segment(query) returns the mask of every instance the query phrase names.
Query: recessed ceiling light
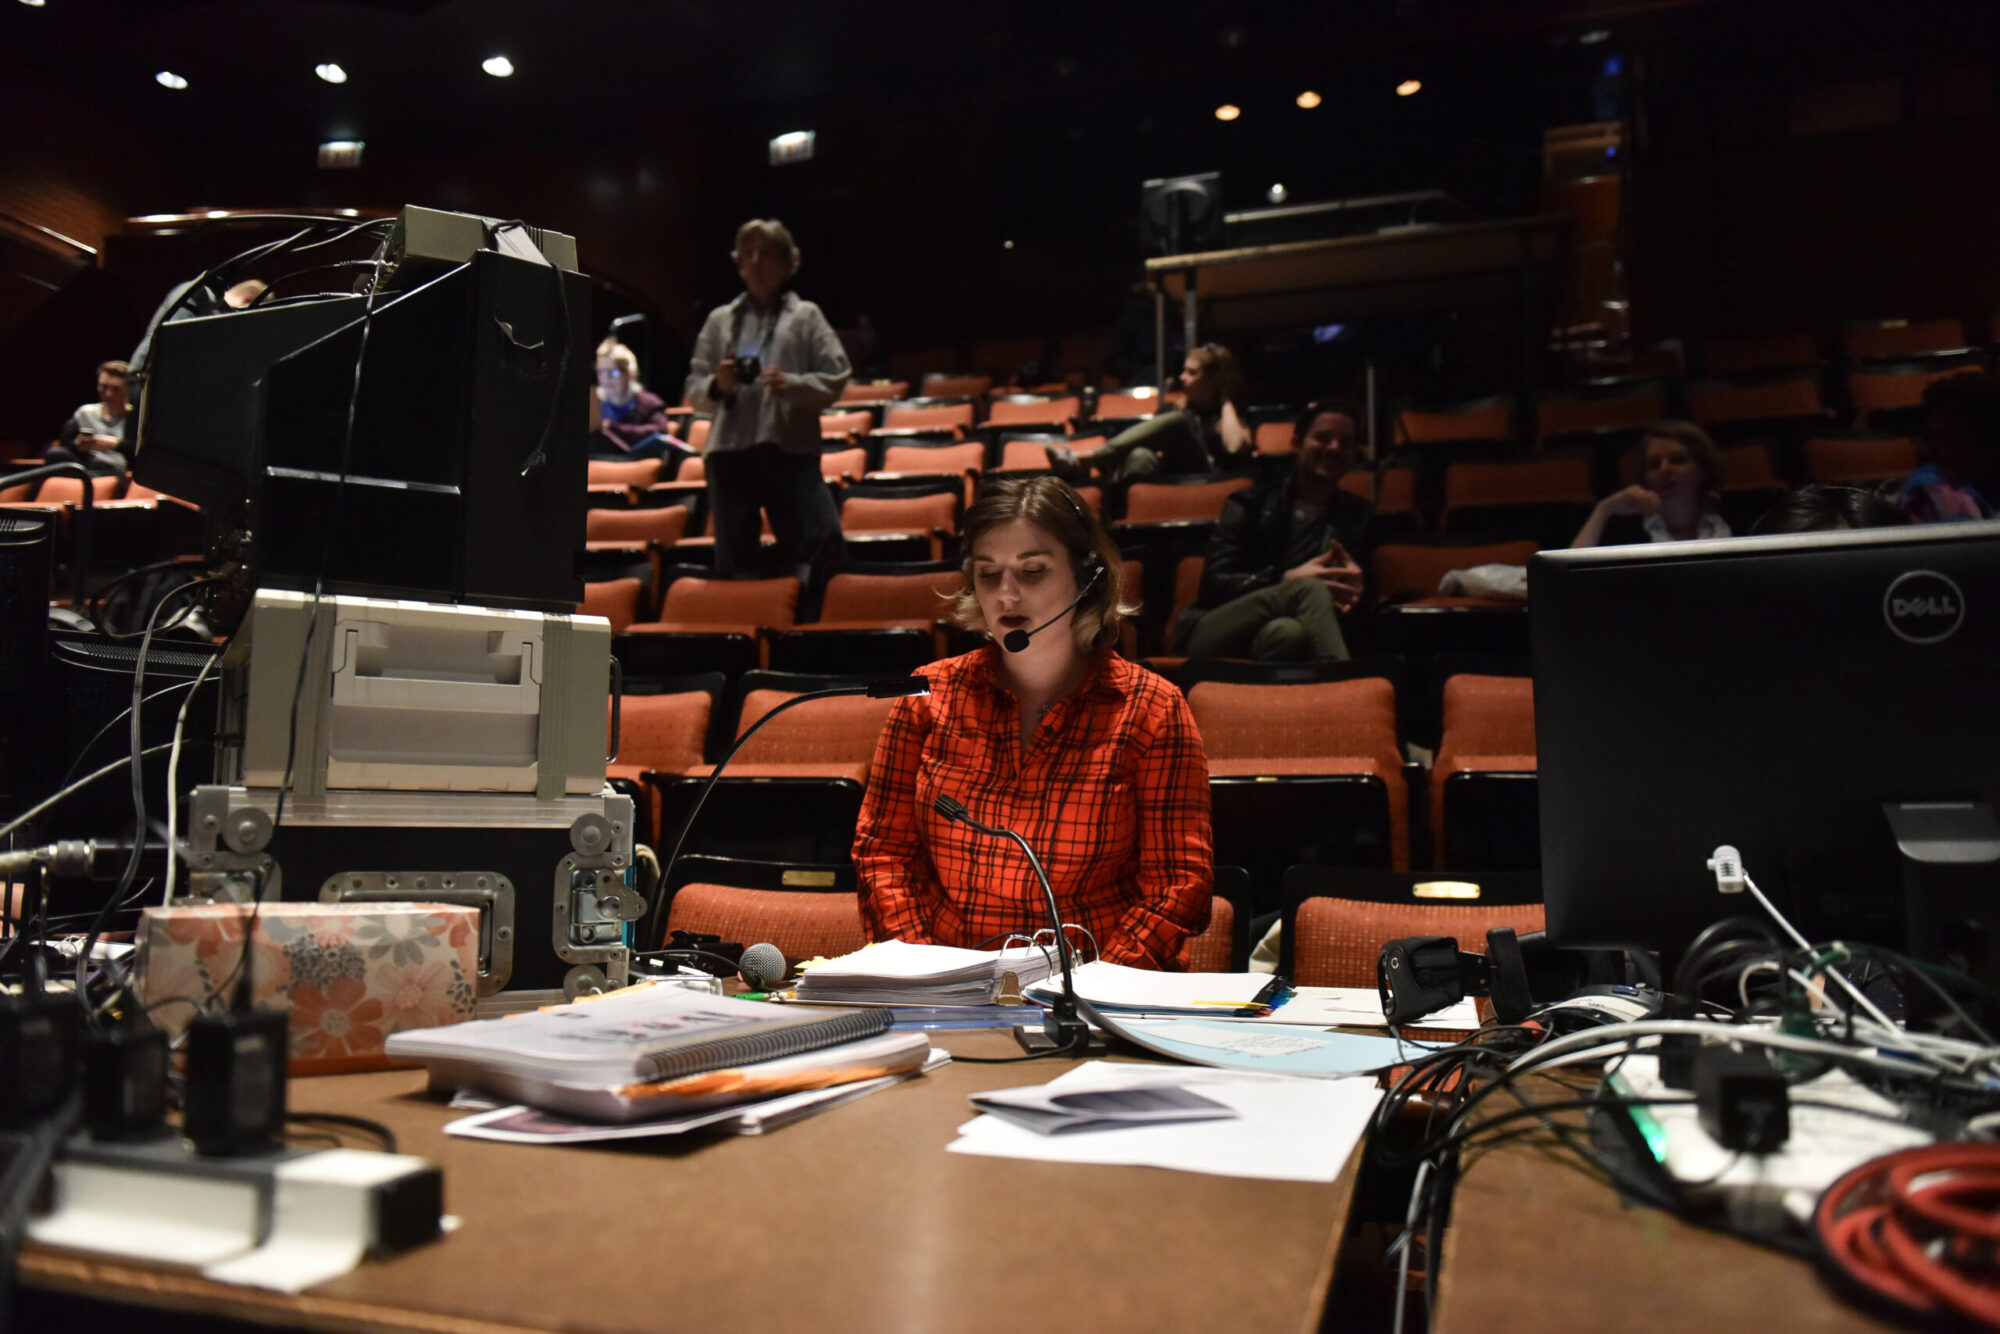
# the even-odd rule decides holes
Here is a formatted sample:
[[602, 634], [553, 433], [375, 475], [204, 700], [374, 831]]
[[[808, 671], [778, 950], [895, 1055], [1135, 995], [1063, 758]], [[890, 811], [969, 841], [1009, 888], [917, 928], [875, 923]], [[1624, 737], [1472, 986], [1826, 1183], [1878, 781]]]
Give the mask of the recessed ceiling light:
[[331, 84], [340, 84], [346, 82], [348, 76], [346, 72], [339, 64], [330, 62], [316, 65], [315, 72], [320, 79]]
[[1215, 119], [1226, 121], [1232, 121], [1240, 117], [1241, 113], [1240, 108], [1233, 104], [1224, 104], [1217, 107], [1214, 112]]
[[1581, 45], [1594, 45], [1608, 40], [1611, 35], [1609, 30], [1600, 28], [1585, 32], [1577, 39]]
[[1297, 106], [1303, 109], [1314, 109], [1321, 105], [1323, 99], [1316, 91], [1308, 90], [1301, 92], [1295, 100]]
[[1398, 84], [1395, 91], [1398, 96], [1403, 97], [1412, 96], [1421, 90], [1422, 86], [1421, 81], [1414, 79], [1409, 79]]
[[1272, 183], [1265, 192], [1267, 200], [1274, 205], [1284, 203], [1288, 197], [1287, 187], [1281, 183]]
[[514, 72], [514, 67], [510, 59], [503, 55], [497, 55], [483, 60], [481, 68], [488, 74], [497, 78], [503, 78], [510, 77]]
[[186, 78], [170, 71], [162, 70], [155, 74], [156, 81], [162, 86], [174, 90], [185, 90], [189, 85]]
[[317, 164], [322, 169], [356, 168], [360, 166], [365, 145], [361, 140], [329, 140], [318, 145]]

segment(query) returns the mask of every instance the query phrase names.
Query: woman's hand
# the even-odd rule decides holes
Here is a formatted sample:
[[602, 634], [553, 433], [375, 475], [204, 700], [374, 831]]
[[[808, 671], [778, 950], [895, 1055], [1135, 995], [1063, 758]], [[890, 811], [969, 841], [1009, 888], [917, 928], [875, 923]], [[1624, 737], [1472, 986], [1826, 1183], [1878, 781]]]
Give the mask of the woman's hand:
[[1608, 517], [1629, 515], [1643, 518], [1658, 513], [1660, 506], [1659, 495], [1641, 484], [1633, 484], [1604, 498], [1596, 507]]

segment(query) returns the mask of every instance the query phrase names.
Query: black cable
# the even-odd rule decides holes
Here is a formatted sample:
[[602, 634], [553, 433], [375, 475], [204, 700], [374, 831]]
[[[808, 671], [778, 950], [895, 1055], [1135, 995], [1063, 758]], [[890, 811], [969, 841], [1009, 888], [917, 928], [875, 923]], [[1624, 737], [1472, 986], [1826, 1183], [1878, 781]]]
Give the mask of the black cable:
[[[375, 275], [361, 315], [355, 362], [344, 425], [338, 479], [324, 533], [307, 612], [307, 618], [289, 710], [286, 761], [274, 805], [270, 841], [274, 842], [282, 825], [285, 803], [294, 779], [297, 750], [299, 713], [324, 593], [325, 580], [349, 485], [366, 351], [381, 289], [381, 274], [387, 237], [374, 256]], [[252, 945], [269, 877], [258, 878], [250, 914], [244, 925], [242, 952], [230, 974], [213, 993], [219, 997], [240, 972], [234, 1004], [247, 1009], [252, 1001]]]
[[1089, 1039], [1087, 1035], [1062, 1046], [1045, 1051], [1010, 1057], [977, 1057], [952, 1054], [953, 1061], [974, 1064], [1009, 1064], [1058, 1057], [1081, 1056], [1087, 1051]]
[[349, 1114], [326, 1112], [287, 1112], [285, 1120], [290, 1123], [334, 1125], [359, 1130], [375, 1138], [381, 1144], [383, 1153], [397, 1153], [397, 1140], [393, 1131], [384, 1124], [367, 1118]]
[[[133, 763], [133, 757], [127, 755], [112, 761], [75, 781], [14, 818], [0, 830], [0, 838], [10, 835], [33, 819], [102, 778], [107, 777]], [[166, 742], [145, 748], [141, 756], [156, 754], [171, 748], [171, 742]]]
[[[79, 751], [65, 772], [58, 786], [67, 785], [98, 742], [104, 739], [111, 731], [130, 716], [131, 710], [129, 706], [98, 729]], [[149, 704], [176, 692], [188, 689], [196, 683], [192, 679], [179, 681], [146, 697], [144, 703]]]
[[[131, 752], [130, 785], [134, 815], [132, 846], [113, 895], [108, 896], [89, 932], [75, 968], [75, 988], [79, 998], [85, 995], [85, 980], [91, 953], [116, 904], [132, 891], [144, 855], [147, 827], [143, 764], [139, 762], [144, 753], [143, 716], [145, 666], [160, 613], [174, 599], [218, 582], [211, 578], [184, 584], [163, 594], [149, 615], [145, 634], [141, 640], [133, 672], [132, 701], [129, 712]], [[93, 1011], [86, 1007], [86, 1014], [94, 1025], [97, 1021]]]
[[[542, 430], [535, 446], [520, 464], [520, 477], [528, 477], [548, 462], [547, 450], [554, 431], [563, 388], [567, 380], [569, 359], [573, 351], [570, 312], [562, 267], [545, 258], [554, 279], [560, 316], [560, 348], [555, 365], [555, 382], [552, 388]], [[513, 219], [497, 224], [489, 233], [489, 240], [505, 230], [518, 230], [526, 234], [530, 230], [523, 220]]]

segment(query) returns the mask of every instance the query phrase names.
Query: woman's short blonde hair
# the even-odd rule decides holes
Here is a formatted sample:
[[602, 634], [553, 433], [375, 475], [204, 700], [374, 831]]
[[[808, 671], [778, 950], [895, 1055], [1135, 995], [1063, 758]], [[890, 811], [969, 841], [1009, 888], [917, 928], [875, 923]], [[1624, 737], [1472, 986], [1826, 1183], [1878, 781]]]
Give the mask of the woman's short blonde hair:
[[771, 247], [785, 258], [789, 274], [795, 275], [801, 266], [801, 254], [788, 229], [782, 222], [775, 219], [752, 219], [742, 224], [738, 229], [731, 255], [732, 260], [740, 263], [748, 247], [754, 245]]
[[973, 587], [973, 562], [978, 543], [987, 532], [1016, 520], [1024, 520], [1052, 536], [1068, 555], [1079, 589], [1090, 583], [1094, 562], [1104, 572], [1078, 604], [1070, 623], [1074, 645], [1083, 654], [1116, 641], [1123, 617], [1136, 614], [1137, 608], [1128, 604], [1122, 559], [1114, 542], [1071, 486], [1054, 476], [997, 479], [984, 486], [964, 516], [961, 535], [966, 586], [951, 605], [952, 618], [959, 626], [977, 633], [989, 633]]

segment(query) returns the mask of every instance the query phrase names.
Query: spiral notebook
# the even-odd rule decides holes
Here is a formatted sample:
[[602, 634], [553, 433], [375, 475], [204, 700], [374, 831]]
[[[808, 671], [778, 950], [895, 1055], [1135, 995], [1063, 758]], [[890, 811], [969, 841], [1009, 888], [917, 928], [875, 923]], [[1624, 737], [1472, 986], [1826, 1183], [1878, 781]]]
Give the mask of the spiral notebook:
[[521, 1080], [544, 1080], [571, 1085], [608, 1087], [669, 1080], [830, 1047], [886, 1031], [891, 1018], [884, 1010], [793, 1009], [670, 987], [632, 987], [567, 1005], [391, 1035], [385, 1047], [389, 1057], [427, 1063], [457, 1086], [477, 1088], [488, 1071], [514, 1089]]

